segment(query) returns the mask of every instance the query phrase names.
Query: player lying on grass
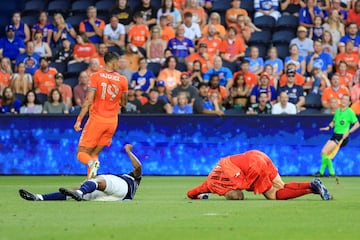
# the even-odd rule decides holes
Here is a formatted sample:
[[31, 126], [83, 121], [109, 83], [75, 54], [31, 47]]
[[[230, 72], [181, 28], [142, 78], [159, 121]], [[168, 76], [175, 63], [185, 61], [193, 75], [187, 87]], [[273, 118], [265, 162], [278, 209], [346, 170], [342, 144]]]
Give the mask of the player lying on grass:
[[220, 159], [219, 161], [202, 184], [188, 191], [187, 196], [192, 199], [203, 199], [208, 197], [207, 193], [214, 193], [224, 197], [228, 200], [243, 200], [244, 196], [242, 190], [252, 191], [256, 194], [263, 194], [268, 200], [283, 200], [295, 198], [308, 194], [319, 194], [323, 200], [331, 200], [332, 197], [326, 188], [317, 177], [311, 182], [293, 182], [285, 184], [278, 173], [278, 171], [269, 157], [261, 151], [252, 150], [240, 154], [228, 156]]
[[139, 186], [142, 176], [142, 166], [140, 160], [132, 153], [132, 145], [126, 144], [124, 148], [134, 168], [129, 174], [115, 175], [110, 174], [106, 175], [100, 175], [93, 179], [86, 180], [79, 188], [75, 189], [60, 188], [58, 192], [46, 194], [34, 194], [21, 188], [19, 191], [20, 196], [24, 199], [34, 201], [61, 200], [67, 200], [72, 198], [78, 201], [84, 200], [103, 201], [109, 201], [132, 200]]

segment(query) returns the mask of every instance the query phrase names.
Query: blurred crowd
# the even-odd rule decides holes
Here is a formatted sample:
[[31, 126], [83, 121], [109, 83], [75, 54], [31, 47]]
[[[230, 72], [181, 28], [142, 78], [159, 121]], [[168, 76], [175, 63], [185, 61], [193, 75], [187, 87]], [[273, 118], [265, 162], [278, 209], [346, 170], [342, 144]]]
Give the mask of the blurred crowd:
[[[14, 12], [4, 30], [5, 34], [0, 40], [0, 114], [45, 114], [50, 113], [65, 114], [78, 113], [85, 99], [90, 75], [104, 67], [104, 54], [108, 51], [115, 51], [121, 55], [118, 72], [129, 80], [128, 105], [120, 110], [122, 114], [210, 114], [221, 116], [225, 114], [333, 114], [340, 105], [340, 99], [345, 94], [351, 95], [353, 112], [360, 115], [360, 31], [360, 1], [352, 0], [170, 0], [88, 0], [64, 0], [62, 6], [68, 5], [66, 9], [52, 7], [57, 0], [49, 0], [44, 11], [31, 11], [27, 8]], [[36, 16], [36, 22], [31, 24], [28, 16]], [[29, 7], [31, 1], [24, 2]]]

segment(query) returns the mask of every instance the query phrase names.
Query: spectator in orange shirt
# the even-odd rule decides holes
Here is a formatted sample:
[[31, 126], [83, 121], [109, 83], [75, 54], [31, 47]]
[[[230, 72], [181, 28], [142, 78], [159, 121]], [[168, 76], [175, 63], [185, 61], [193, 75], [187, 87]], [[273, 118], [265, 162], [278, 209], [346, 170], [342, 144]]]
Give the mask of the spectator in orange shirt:
[[237, 23], [234, 23], [230, 25], [230, 26], [234, 27], [237, 31], [237, 38], [241, 39], [243, 43], [247, 42], [250, 38], [251, 36], [252, 30], [250, 26], [246, 24], [246, 19], [247, 17], [241, 14], [240, 13], [237, 17]]
[[328, 87], [324, 89], [321, 99], [323, 108], [329, 108], [330, 106], [330, 99], [334, 97], [338, 99], [338, 104], [340, 108], [341, 104], [341, 99], [344, 94], [350, 95], [349, 89], [346, 87], [340, 85], [340, 79], [338, 74], [334, 74], [331, 79], [331, 85]]
[[161, 28], [157, 25], [156, 25], [151, 28], [151, 36], [150, 40], [146, 43], [146, 54], [148, 62], [154, 62], [159, 63], [164, 62], [165, 58], [164, 57], [164, 52], [167, 46], [167, 41], [161, 39]]
[[243, 43], [240, 39], [236, 38], [237, 32], [235, 28], [233, 27], [229, 27], [227, 31], [227, 36], [222, 42], [220, 47], [220, 51], [222, 59], [229, 62], [234, 62], [239, 61], [239, 58], [245, 56], [245, 47]]
[[99, 60], [100, 67], [103, 68], [105, 66], [104, 57], [104, 56], [108, 50], [108, 49], [105, 43], [101, 43], [98, 45], [97, 52], [97, 53], [95, 57], [96, 58]]
[[348, 72], [347, 71], [347, 62], [343, 61], [340, 61], [338, 65], [338, 71], [336, 72], [339, 76], [340, 80], [340, 85], [347, 87], [350, 91], [353, 83], [353, 77], [354, 75]]
[[258, 84], [258, 79], [257, 75], [249, 71], [250, 62], [248, 60], [244, 59], [243, 59], [240, 64], [240, 71], [234, 73], [234, 79], [238, 77], [236, 76], [240, 74], [244, 77], [246, 85], [250, 88], [250, 90], [256, 85]]
[[47, 59], [43, 57], [41, 58], [40, 59], [40, 68], [34, 72], [34, 84], [35, 92], [38, 93], [42, 93], [48, 95], [52, 89], [54, 89], [56, 85], [55, 79], [54, 78], [57, 73], [57, 71], [55, 68], [49, 67], [49, 64]]
[[208, 32], [209, 25], [214, 25], [216, 29], [217, 33], [217, 36], [221, 38], [222, 39], [224, 38], [226, 34], [226, 30], [224, 26], [221, 23], [221, 19], [220, 15], [216, 12], [212, 12], [210, 15], [209, 19], [209, 23], [203, 27], [202, 34], [204, 36], [205, 36], [209, 33]]
[[161, 71], [160, 72], [157, 79], [158, 79], [159, 82], [161, 80], [165, 82], [165, 87], [170, 91], [171, 91], [181, 83], [180, 79], [181, 75], [181, 72], [176, 69], [177, 59], [173, 56], [171, 56], [166, 59], [166, 68]]
[[360, 25], [360, 2], [356, 0], [354, 8], [349, 10], [348, 17], [348, 22], [356, 22], [359, 27]]
[[72, 107], [72, 99], [73, 95], [71, 87], [68, 85], [63, 83], [64, 77], [62, 73], [58, 73], [55, 75], [56, 87], [57, 88], [59, 89], [62, 96], [63, 102], [69, 107], [67, 108]]
[[203, 27], [205, 24], [207, 19], [207, 15], [203, 7], [199, 5], [199, 0], [187, 0], [183, 10], [182, 13], [191, 12], [192, 14], [192, 21], [195, 23], [199, 24], [200, 27]]
[[226, 12], [225, 17], [226, 25], [229, 26], [232, 24], [236, 24], [237, 22], [238, 15], [240, 14], [247, 17], [248, 16], [248, 12], [244, 9], [240, 8], [241, 2], [241, 0], [232, 0], [231, 5], [232, 3], [232, 8], [228, 9]]
[[359, 57], [358, 53], [353, 52], [354, 47], [354, 43], [352, 40], [348, 40], [346, 43], [345, 48], [345, 52], [339, 53], [338, 53], [335, 58], [336, 68], [338, 72], [338, 69], [340, 61], [345, 61], [347, 64], [347, 72], [354, 75], [358, 67]]
[[215, 25], [211, 24], [209, 24], [208, 27], [208, 31], [207, 36], [205, 36], [200, 39], [199, 38], [198, 44], [202, 43], [206, 43], [208, 47], [208, 53], [210, 58], [212, 58], [216, 55], [218, 55], [220, 46], [222, 41], [218, 36], [216, 36], [217, 31]]
[[165, 15], [164, 15], [160, 17], [160, 22], [159, 24], [161, 28], [161, 38], [166, 41], [166, 44], [170, 38], [171, 39], [175, 37], [175, 33], [174, 29], [170, 26], [169, 25], [169, 21], [167, 16]]
[[200, 62], [202, 66], [202, 70], [201, 68], [202, 73], [204, 73], [210, 69], [213, 68], [213, 59], [210, 59], [208, 54], [207, 51], [207, 44], [205, 43], [200, 43], [199, 46], [198, 52], [193, 52], [195, 53], [190, 54], [186, 60], [187, 63], [192, 63], [197, 60], [200, 61]]
[[11, 67], [10, 59], [6, 57], [2, 57], [0, 61], [0, 97], [2, 92], [5, 87], [10, 85], [10, 80], [12, 72]]
[[102, 42], [103, 33], [105, 26], [105, 22], [97, 17], [97, 8], [93, 6], [89, 6], [87, 9], [87, 19], [83, 20], [79, 25], [79, 31], [86, 34], [86, 35], [91, 43], [97, 44]]
[[144, 20], [140, 12], [134, 14], [134, 18], [135, 24], [131, 26], [128, 32], [128, 42], [135, 46], [139, 48], [144, 48], [144, 46], [146, 42], [150, 36], [150, 33], [148, 28], [147, 25], [144, 24]]
[[138, 71], [139, 67], [139, 59], [143, 57], [142, 53], [141, 53], [137, 47], [131, 44], [128, 44], [126, 48], [126, 53], [123, 55], [124, 57], [127, 61], [127, 69], [128, 69], [134, 72]]
[[96, 48], [94, 44], [90, 42], [88, 38], [85, 33], [81, 33], [76, 37], [77, 43], [74, 47], [73, 54], [73, 60], [69, 61], [69, 64], [76, 62], [84, 62], [88, 63], [92, 57], [94, 57], [96, 54]]

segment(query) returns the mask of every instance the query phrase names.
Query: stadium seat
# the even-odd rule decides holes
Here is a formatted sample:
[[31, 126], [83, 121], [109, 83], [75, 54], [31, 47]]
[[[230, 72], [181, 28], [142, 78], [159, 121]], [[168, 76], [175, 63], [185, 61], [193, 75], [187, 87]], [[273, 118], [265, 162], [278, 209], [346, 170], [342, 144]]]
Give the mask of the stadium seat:
[[64, 74], [66, 71], [67, 73], [67, 67], [66, 63], [62, 62], [51, 62], [49, 65], [49, 67], [52, 67], [56, 69], [57, 71], [58, 72]]
[[224, 12], [228, 9], [232, 7], [231, 4], [231, 0], [212, 0], [213, 4], [211, 10], [213, 12]]
[[84, 20], [85, 18], [86, 20], [86, 15], [84, 14], [77, 14], [79, 15], [70, 16], [66, 18], [66, 22], [72, 25], [74, 29], [78, 32], [79, 28], [79, 26], [80, 22]]
[[[101, 0], [97, 2], [95, 6], [96, 6], [98, 14], [109, 14], [109, 13], [114, 6], [114, 1], [110, 0]], [[105, 19], [106, 21], [109, 19]]]
[[252, 33], [250, 38], [248, 42], [249, 45], [264, 44], [270, 44], [271, 40], [271, 32], [269, 31], [261, 31], [259, 32], [254, 32]]
[[186, 72], [187, 71], [187, 67], [186, 63], [180, 62], [179, 61], [176, 65], [176, 69], [182, 72]]
[[93, 5], [94, 3], [94, 1], [82, 0], [76, 0], [78, 1], [74, 1], [71, 6], [69, 12], [70, 10], [71, 15], [74, 16], [81, 14], [82, 15], [86, 15], [87, 7]]
[[322, 107], [321, 99], [321, 95], [320, 94], [310, 93], [305, 96], [305, 105], [303, 105], [307, 108], [314, 109], [318, 109], [319, 111]]
[[283, 60], [288, 56], [289, 56], [289, 45], [286, 43], [279, 43], [281, 44], [276, 44], [275, 47], [277, 49], [278, 57]]
[[276, 21], [273, 17], [269, 16], [262, 16], [254, 18], [254, 24], [258, 27], [263, 30], [267, 30], [272, 31], [274, 29], [276, 22]]
[[281, 43], [285, 43], [289, 44], [291, 41], [296, 35], [293, 31], [285, 30], [282, 30], [274, 32], [272, 36], [272, 40], [271, 40], [274, 45]]
[[309, 115], [322, 114], [321, 110], [317, 109], [308, 108], [308, 109], [303, 110], [298, 113], [301, 115]]
[[224, 111], [225, 115], [233, 115], [244, 114], [244, 110], [242, 109], [227, 109]]
[[230, 62], [223, 60], [223, 65], [221, 66], [229, 68], [233, 73], [238, 71], [238, 67], [236, 62]]
[[47, 5], [47, 1], [39, 0], [31, 0], [26, 2], [23, 10], [22, 11], [22, 16], [34, 15], [38, 15], [40, 11], [44, 10], [45, 9]]
[[41, 93], [37, 93], [36, 95], [38, 100], [41, 104], [44, 104], [47, 100], [48, 102], [48, 95], [46, 94]]
[[56, 13], [61, 13], [64, 17], [68, 15], [69, 10], [70, 6], [68, 2], [67, 1], [59, 0], [55, 0], [50, 2], [47, 8], [47, 13], [48, 11], [49, 16], [53, 16]]
[[6, 32], [5, 34], [5, 28], [10, 22], [10, 20], [8, 16], [4, 15], [0, 15], [0, 36], [5, 36]]
[[108, 47], [108, 52], [115, 52], [121, 55], [124, 54], [124, 50], [123, 50], [117, 46], [108, 46], [107, 49]]
[[75, 62], [77, 63], [72, 63], [67, 65], [67, 73], [65, 74], [69, 75], [76, 76], [82, 71], [85, 70], [88, 66], [88, 64], [84, 62]]
[[298, 28], [299, 22], [298, 17], [291, 15], [283, 15], [285, 16], [281, 16], [277, 21], [275, 27], [279, 30], [289, 30], [295, 32], [296, 32], [297, 26]]
[[129, 0], [128, 2], [130, 6], [131, 9], [134, 10], [141, 4], [141, 0]]
[[250, 45], [249, 43], [249, 47], [248, 47], [245, 52], [245, 56], [249, 57], [250, 48], [251, 46], [255, 46], [258, 47], [259, 51], [259, 57], [262, 57], [264, 60], [267, 56], [267, 51], [268, 45], [264, 44], [256, 44]]
[[24, 94], [16, 93], [14, 94], [16, 99], [20, 101], [22, 103], [23, 103], [25, 99], [25, 95]]
[[159, 0], [152, 0], [151, 2], [151, 6], [152, 6], [156, 9], [160, 9], [161, 7], [161, 2], [163, 1]]
[[155, 63], [149, 62], [151, 63], [148, 63], [147, 69], [152, 71], [156, 77], [158, 76], [161, 69], [161, 65], [159, 63]]
[[21, 21], [25, 23], [29, 26], [30, 30], [34, 24], [38, 22], [38, 16], [37, 14], [33, 14], [33, 15], [22, 16], [21, 20], [23, 20]]
[[63, 82], [63, 83], [68, 85], [73, 89], [77, 84], [78, 86], [78, 78], [76, 77], [72, 77], [68, 78], [65, 78]]
[[254, 1], [252, 0], [243, 0], [242, 2], [241, 0], [240, 8], [245, 9], [248, 13], [249, 17], [252, 18], [255, 10], [254, 9]]

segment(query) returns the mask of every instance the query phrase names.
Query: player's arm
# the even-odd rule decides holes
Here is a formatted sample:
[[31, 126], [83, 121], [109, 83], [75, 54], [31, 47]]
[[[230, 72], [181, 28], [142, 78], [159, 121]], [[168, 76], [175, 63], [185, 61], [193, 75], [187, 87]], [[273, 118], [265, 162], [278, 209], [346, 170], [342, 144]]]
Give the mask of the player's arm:
[[79, 131], [82, 130], [81, 125], [82, 120], [89, 110], [90, 107], [94, 100], [96, 91], [91, 89], [88, 90], [87, 95], [85, 100], [81, 108], [81, 110], [77, 118], [76, 122], [74, 126], [75, 131]]
[[320, 131], [327, 131], [333, 128], [334, 126], [334, 121], [331, 121], [328, 126], [320, 128]]
[[343, 139], [347, 138], [350, 134], [356, 131], [360, 126], [359, 122], [357, 121], [349, 130], [349, 131], [344, 134], [343, 135], [342, 139]]
[[128, 156], [129, 157], [134, 168], [132, 172], [133, 173], [135, 178], [140, 177], [142, 174], [142, 166], [140, 161], [139, 160], [132, 151], [133, 146], [130, 144], [126, 144], [124, 147], [125, 150]]
[[128, 101], [127, 92], [126, 92], [122, 94], [120, 105], [122, 107], [126, 107]]

